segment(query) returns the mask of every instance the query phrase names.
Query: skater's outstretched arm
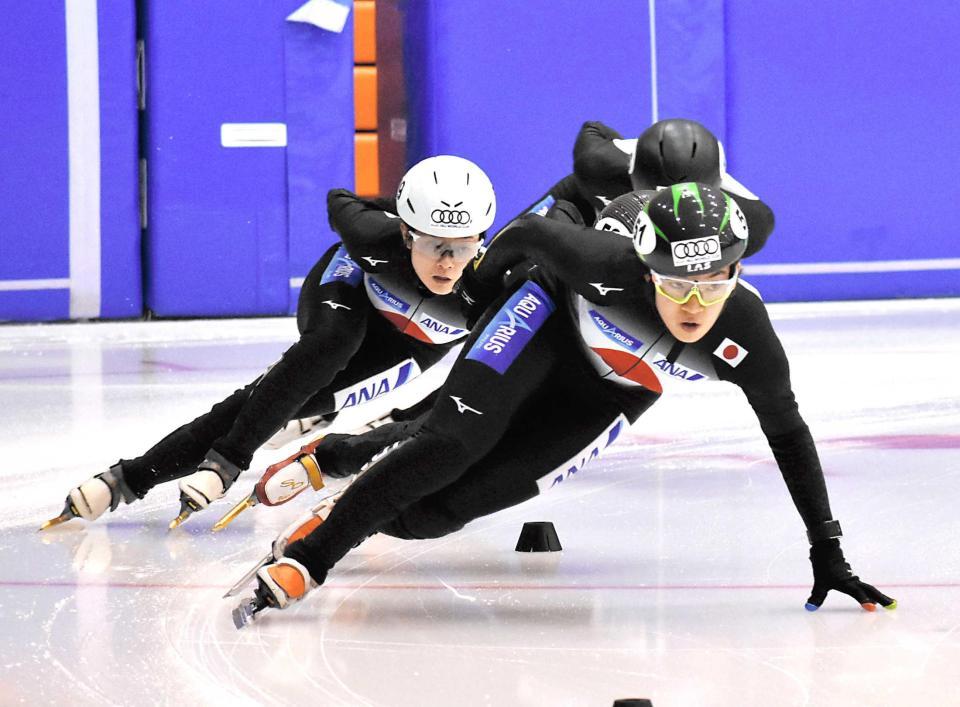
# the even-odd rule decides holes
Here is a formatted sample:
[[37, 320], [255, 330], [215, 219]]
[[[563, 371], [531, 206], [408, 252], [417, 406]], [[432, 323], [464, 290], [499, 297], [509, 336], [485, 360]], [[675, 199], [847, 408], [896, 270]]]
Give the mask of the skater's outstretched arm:
[[862, 604], [866, 610], [873, 611], [878, 603], [888, 609], [896, 608], [896, 602], [854, 575], [843, 556], [840, 544], [841, 530], [839, 522], [833, 518], [824, 476], [814, 440], [807, 425], [800, 414], [791, 385], [787, 358], [759, 298], [749, 291], [741, 291], [725, 313], [726, 323], [746, 332], [744, 340], [733, 344], [748, 352], [736, 366], [718, 363], [718, 375], [740, 386], [756, 414], [794, 504], [803, 520], [811, 546], [810, 559], [814, 574], [814, 587], [806, 606], [808, 610], [817, 610], [831, 589], [847, 594]]

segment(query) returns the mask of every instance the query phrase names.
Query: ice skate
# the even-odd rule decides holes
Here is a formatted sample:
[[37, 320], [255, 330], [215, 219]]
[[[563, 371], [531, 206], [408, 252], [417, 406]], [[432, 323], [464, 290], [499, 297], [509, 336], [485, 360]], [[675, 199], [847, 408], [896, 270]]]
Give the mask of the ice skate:
[[265, 608], [283, 609], [302, 600], [315, 584], [304, 566], [295, 560], [288, 558], [283, 558], [262, 567], [255, 573], [259, 583], [253, 597], [246, 599], [232, 611], [232, 615], [235, 627], [239, 629], [253, 622], [257, 615]]
[[38, 530], [42, 531], [76, 518], [92, 521], [98, 518], [107, 510], [114, 511], [122, 503], [130, 503], [138, 498], [127, 485], [124, 479], [122, 466], [118, 463], [108, 470], [89, 479], [73, 489], [68, 493], [63, 510], [59, 515], [45, 522]]
[[244, 600], [237, 607], [232, 610], [233, 623], [238, 630], [248, 625], [253, 622], [260, 611], [270, 606], [257, 589], [253, 597]]
[[179, 514], [169, 525], [170, 530], [175, 529], [194, 513], [204, 509], [212, 502], [224, 496], [241, 472], [241, 469], [217, 452], [211, 449], [196, 472], [180, 480], [179, 484], [181, 505]]
[[322, 437], [301, 448], [297, 453], [284, 460], [268, 467], [249, 495], [236, 505], [212, 526], [215, 532], [223, 529], [245, 510], [261, 503], [268, 506], [280, 505], [292, 499], [308, 488], [318, 490], [324, 487], [323, 475], [313, 453], [323, 439]]
[[345, 488], [326, 498], [298, 518], [282, 531], [273, 542], [271, 550], [246, 573], [222, 597], [228, 598], [237, 594], [258, 574], [259, 570], [270, 563], [281, 559], [286, 548], [289, 544], [305, 537], [325, 521], [339, 498], [345, 492]]

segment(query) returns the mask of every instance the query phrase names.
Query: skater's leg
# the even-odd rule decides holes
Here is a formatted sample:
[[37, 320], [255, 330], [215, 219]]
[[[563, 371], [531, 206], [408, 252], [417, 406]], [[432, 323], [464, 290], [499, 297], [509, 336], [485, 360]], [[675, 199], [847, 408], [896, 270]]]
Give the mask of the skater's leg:
[[161, 483], [180, 478], [196, 470], [197, 465], [203, 460], [213, 441], [227, 432], [233, 424], [239, 411], [243, 406], [256, 382], [238, 390], [204, 414], [167, 435], [143, 455], [134, 459], [120, 461], [126, 483], [138, 497], [143, 498], [150, 489]]
[[362, 286], [362, 273], [353, 262], [344, 259], [345, 251], [334, 247], [320, 260], [305, 280], [298, 305], [298, 323], [302, 328], [300, 338], [260, 380], [243, 405], [228, 431], [212, 442], [210, 447], [240, 469], [247, 468], [255, 451], [289, 420], [295, 417], [307, 401], [329, 385], [338, 373], [348, 365], [364, 341], [370, 305]]
[[[439, 394], [437, 403], [415, 436], [376, 464], [356, 480], [336, 505], [328, 520], [303, 541], [293, 544], [286, 552], [306, 566], [316, 581], [322, 581], [330, 567], [360, 541], [398, 516], [406, 507], [452, 483], [493, 448], [512, 424], [525, 424], [513, 419], [524, 403], [549, 376], [557, 355], [556, 339], [560, 327], [567, 325], [564, 311], [557, 311], [552, 297], [538, 285], [528, 281], [513, 292], [503, 295], [498, 305], [491, 308], [474, 331]], [[489, 339], [493, 331], [501, 331], [500, 339]]]
[[388, 423], [358, 435], [338, 434], [327, 435], [315, 450], [315, 458], [325, 477], [342, 478], [358, 473], [384, 453], [414, 436], [422, 425], [424, 417], [416, 420]]
[[602, 383], [592, 378], [571, 379], [563, 372], [547, 381], [533, 403], [523, 416], [528, 424], [511, 428], [498, 445], [456, 482], [410, 506], [392, 522], [381, 528], [380, 532], [397, 537], [411, 539], [440, 537], [460, 529], [469, 521], [515, 505], [534, 497], [544, 488], [569, 478], [594, 461], [629, 425], [629, 419], [634, 419], [658, 398], [654, 393], [640, 392], [626, 405], [587, 387], [599, 388]]

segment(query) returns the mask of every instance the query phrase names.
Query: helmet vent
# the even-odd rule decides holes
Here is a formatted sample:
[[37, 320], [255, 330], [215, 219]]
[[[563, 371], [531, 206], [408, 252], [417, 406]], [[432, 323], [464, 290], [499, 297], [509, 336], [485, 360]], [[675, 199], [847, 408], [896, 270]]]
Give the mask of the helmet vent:
[[692, 160], [695, 156], [697, 148], [697, 144], [698, 143], [694, 142], [692, 148], [691, 154], [691, 158]]
[[469, 170], [466, 174], [466, 185], [469, 185], [470, 179], [470, 175]]
[[438, 179], [436, 172], [437, 171], [433, 171], [433, 176], [435, 183], [435, 184], [439, 184]]
[[412, 213], [416, 213], [416, 212], [409, 198], [408, 199], [407, 197], [406, 202]]

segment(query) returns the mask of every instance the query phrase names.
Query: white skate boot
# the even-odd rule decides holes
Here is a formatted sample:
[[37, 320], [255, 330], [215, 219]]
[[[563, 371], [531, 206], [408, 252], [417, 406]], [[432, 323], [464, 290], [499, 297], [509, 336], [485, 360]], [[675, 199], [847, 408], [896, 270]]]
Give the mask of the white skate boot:
[[78, 517], [90, 521], [96, 520], [107, 510], [114, 511], [123, 502], [129, 504], [138, 498], [127, 485], [124, 479], [122, 467], [118, 462], [106, 472], [96, 475], [69, 491], [64, 508], [60, 515], [44, 523], [39, 530], [43, 530]]

